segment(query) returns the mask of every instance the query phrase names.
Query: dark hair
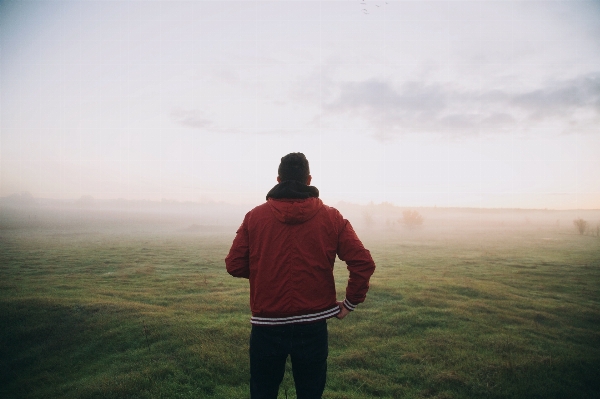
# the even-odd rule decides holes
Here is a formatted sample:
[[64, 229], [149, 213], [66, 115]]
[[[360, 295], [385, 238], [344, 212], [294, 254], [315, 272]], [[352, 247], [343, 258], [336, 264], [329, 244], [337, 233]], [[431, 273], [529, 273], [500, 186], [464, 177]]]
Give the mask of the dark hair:
[[291, 153], [281, 158], [281, 162], [278, 169], [278, 174], [281, 181], [295, 180], [305, 184], [310, 174], [309, 164], [304, 154], [298, 152], [296, 153]]

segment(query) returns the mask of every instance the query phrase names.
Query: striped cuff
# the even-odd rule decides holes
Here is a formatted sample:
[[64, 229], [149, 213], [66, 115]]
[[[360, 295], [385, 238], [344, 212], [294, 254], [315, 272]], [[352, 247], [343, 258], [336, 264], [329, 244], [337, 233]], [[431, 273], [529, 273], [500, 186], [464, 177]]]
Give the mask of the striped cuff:
[[357, 305], [355, 305], [350, 302], [346, 299], [344, 299], [343, 303], [344, 307], [350, 311], [354, 311]]

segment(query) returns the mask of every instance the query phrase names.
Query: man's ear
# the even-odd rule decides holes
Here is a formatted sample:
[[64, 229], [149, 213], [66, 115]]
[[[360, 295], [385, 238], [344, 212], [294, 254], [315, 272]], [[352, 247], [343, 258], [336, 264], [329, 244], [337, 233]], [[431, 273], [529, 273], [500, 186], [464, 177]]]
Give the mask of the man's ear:
[[279, 176], [277, 176], [277, 182], [280, 183], [281, 183], [281, 180]]
[[313, 176], [309, 175], [306, 182], [306, 185], [310, 185], [312, 178], [312, 177]]

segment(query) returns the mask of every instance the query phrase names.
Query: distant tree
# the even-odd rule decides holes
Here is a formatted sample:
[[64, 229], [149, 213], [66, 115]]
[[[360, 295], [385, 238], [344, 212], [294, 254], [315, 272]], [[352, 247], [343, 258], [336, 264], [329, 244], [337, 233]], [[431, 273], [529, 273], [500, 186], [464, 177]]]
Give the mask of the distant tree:
[[573, 222], [580, 235], [583, 235], [586, 231], [589, 223], [581, 218], [577, 218], [579, 219], [575, 219]]
[[417, 211], [415, 210], [405, 210], [407, 211], [403, 211], [403, 217], [399, 222], [410, 228], [411, 228], [422, 225], [423, 223], [423, 218], [421, 214]]
[[374, 223], [374, 219], [372, 213], [368, 211], [364, 211], [363, 213], [363, 217], [364, 221], [366, 227], [369, 228], [373, 227]]

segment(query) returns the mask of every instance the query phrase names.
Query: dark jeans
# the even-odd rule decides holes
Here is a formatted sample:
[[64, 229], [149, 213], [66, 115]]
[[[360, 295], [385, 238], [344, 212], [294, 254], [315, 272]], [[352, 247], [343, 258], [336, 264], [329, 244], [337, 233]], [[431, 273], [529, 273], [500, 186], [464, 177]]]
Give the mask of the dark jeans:
[[316, 323], [299, 325], [265, 326], [252, 325], [250, 341], [250, 366], [251, 380], [250, 385], [251, 399], [276, 399], [284, 375], [287, 356], [291, 355], [292, 370], [298, 399], [320, 399], [325, 386], [327, 365], [328, 345], [327, 322], [323, 320]]

